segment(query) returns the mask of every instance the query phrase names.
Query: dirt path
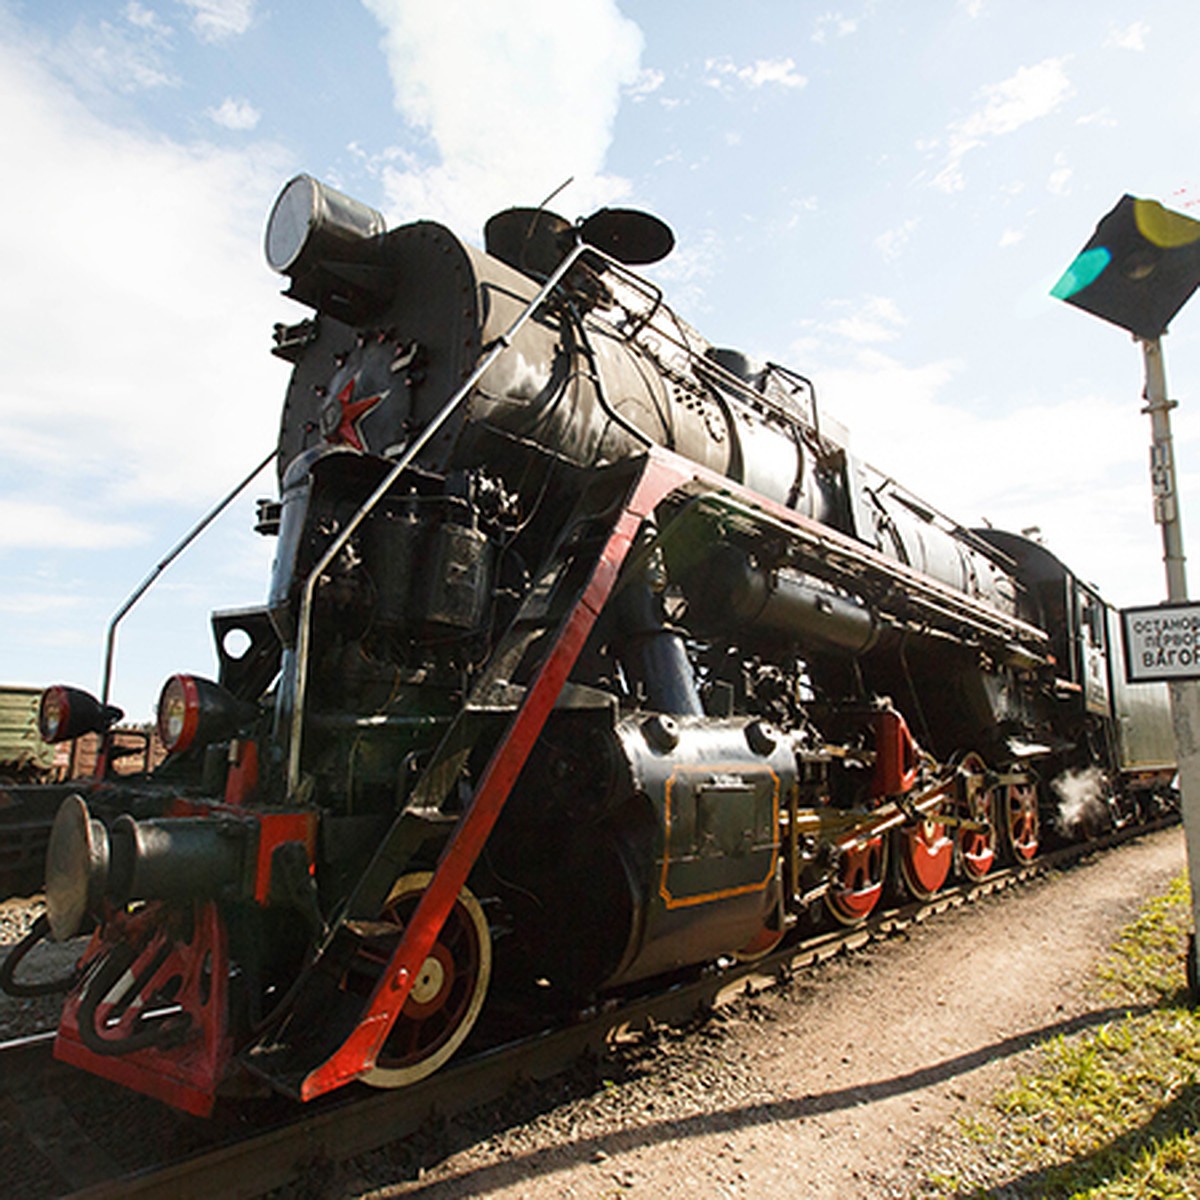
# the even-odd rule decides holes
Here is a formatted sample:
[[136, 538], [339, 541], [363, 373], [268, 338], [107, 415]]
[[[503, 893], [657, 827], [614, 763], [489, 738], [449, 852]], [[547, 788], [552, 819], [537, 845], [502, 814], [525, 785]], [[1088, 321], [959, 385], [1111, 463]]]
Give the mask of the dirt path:
[[785, 992], [739, 1001], [731, 1013], [689, 1036], [663, 1036], [657, 1045], [600, 1065], [599, 1087], [559, 1103], [544, 1095], [540, 1114], [520, 1125], [500, 1111], [487, 1129], [448, 1127], [444, 1141], [463, 1146], [407, 1184], [385, 1183], [400, 1176], [395, 1155], [364, 1159], [333, 1194], [420, 1197], [430, 1200], [483, 1196], [503, 1200], [619, 1196], [667, 1197], [776, 1196], [817, 1200], [908, 1196], [924, 1172], [926, 1140], [1010, 1078], [1028, 1048], [1054, 1035], [1098, 1024], [1121, 1015], [1097, 1003], [1087, 987], [1090, 968], [1145, 899], [1161, 891], [1184, 864], [1182, 833], [1177, 829], [1159, 833], [1017, 891], [963, 907], [869, 951], [809, 972]]

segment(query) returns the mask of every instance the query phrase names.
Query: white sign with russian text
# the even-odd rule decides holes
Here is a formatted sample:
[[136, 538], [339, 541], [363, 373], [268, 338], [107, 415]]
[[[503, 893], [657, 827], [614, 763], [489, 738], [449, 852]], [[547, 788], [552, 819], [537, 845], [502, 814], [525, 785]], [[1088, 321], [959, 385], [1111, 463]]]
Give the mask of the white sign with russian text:
[[1121, 610], [1127, 681], [1132, 683], [1195, 679], [1200, 679], [1200, 603], [1182, 603]]

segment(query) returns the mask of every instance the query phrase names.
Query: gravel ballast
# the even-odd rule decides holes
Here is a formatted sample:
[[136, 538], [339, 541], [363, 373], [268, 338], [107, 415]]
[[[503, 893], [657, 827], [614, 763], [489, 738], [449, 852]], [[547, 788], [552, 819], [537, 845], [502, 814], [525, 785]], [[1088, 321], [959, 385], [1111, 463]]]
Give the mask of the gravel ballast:
[[[963, 906], [858, 952], [799, 974], [784, 987], [739, 998], [691, 1030], [660, 1030], [547, 1083], [525, 1084], [485, 1111], [431, 1125], [416, 1137], [313, 1177], [290, 1194], [318, 1197], [421, 1197], [434, 1200], [484, 1195], [499, 1200], [592, 1197], [792, 1196], [844, 1200], [915, 1196], [930, 1169], [947, 1169], [944, 1132], [1008, 1082], [1046, 1038], [1096, 1026], [1116, 1016], [1089, 988], [1090, 970], [1145, 900], [1162, 891], [1184, 864], [1183, 835], [1179, 828], [1159, 832], [1028, 884]], [[0, 1037], [52, 1023], [58, 1001], [0, 999]], [[0, 953], [19, 938], [38, 912], [35, 902], [0, 903]], [[79, 947], [41, 948], [48, 962], [29, 962], [29, 969], [57, 970]]]

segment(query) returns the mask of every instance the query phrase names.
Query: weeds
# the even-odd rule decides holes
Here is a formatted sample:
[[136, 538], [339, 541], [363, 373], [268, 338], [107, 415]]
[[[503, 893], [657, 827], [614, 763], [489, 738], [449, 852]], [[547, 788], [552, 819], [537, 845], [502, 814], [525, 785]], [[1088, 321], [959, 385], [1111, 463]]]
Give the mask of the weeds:
[[1186, 992], [1183, 955], [1190, 914], [1189, 888], [1183, 876], [1174, 880], [1165, 894], [1151, 901], [1123, 933], [1098, 971], [1097, 993], [1111, 1005], [1128, 1007], [1127, 1016], [1080, 1035], [1055, 1038], [1045, 1045], [1038, 1069], [995, 1098], [990, 1109], [963, 1123], [962, 1141], [989, 1150], [988, 1184], [973, 1190], [943, 1176], [929, 1176], [925, 1188], [934, 1195], [965, 1197], [1060, 1197], [1064, 1200], [1190, 1200], [1200, 1197], [1200, 1015], [1191, 1009]]

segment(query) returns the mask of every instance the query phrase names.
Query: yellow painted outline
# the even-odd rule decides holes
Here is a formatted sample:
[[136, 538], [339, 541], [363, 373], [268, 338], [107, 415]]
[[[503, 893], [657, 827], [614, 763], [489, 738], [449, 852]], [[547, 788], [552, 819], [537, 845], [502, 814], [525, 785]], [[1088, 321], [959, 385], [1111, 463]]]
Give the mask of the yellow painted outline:
[[666, 781], [664, 788], [664, 855], [659, 888], [659, 894], [668, 909], [689, 907], [766, 889], [776, 872], [780, 850], [778, 834], [780, 779], [769, 765], [764, 766], [773, 781], [772, 814], [773, 839], [770, 866], [762, 881], [695, 896], [674, 897], [667, 886], [667, 876], [670, 866], [671, 818], [671, 795], [674, 782], [680, 773], [707, 774], [726, 772], [744, 775], [749, 768], [758, 769], [758, 765], [742, 761], [733, 763], [682, 764], [676, 767]]

